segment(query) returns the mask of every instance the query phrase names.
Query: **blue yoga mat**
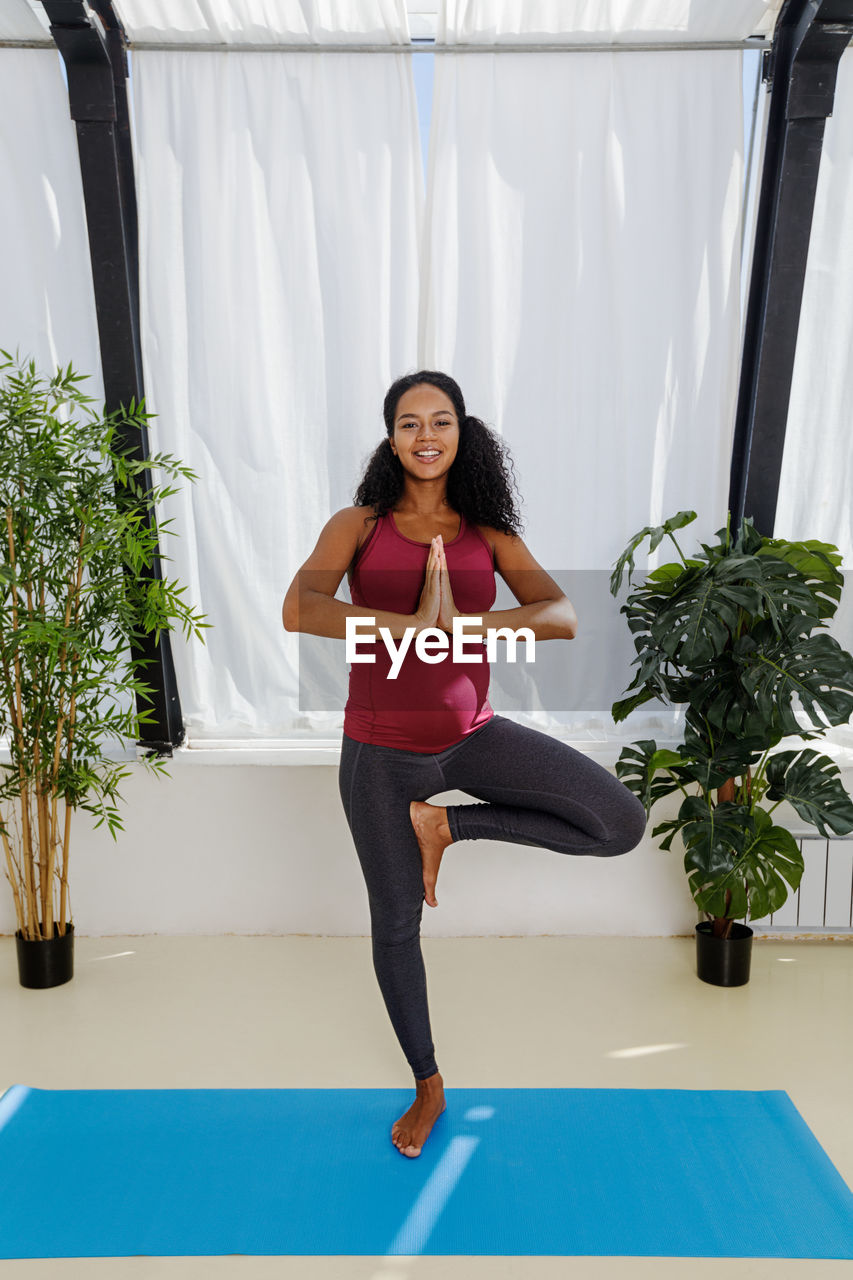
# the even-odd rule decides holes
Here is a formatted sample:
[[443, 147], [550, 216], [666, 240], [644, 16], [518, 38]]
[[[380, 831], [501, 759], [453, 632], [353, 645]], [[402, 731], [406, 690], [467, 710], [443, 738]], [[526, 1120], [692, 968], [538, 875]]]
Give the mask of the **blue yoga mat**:
[[390, 1140], [390, 1126], [412, 1101], [410, 1089], [44, 1090], [15, 1085], [0, 1099], [0, 1258], [149, 1255], [567, 1255], [722, 1257], [853, 1258], [853, 1195], [784, 1091], [447, 1088], [447, 1104], [419, 1158], [403, 1157]]

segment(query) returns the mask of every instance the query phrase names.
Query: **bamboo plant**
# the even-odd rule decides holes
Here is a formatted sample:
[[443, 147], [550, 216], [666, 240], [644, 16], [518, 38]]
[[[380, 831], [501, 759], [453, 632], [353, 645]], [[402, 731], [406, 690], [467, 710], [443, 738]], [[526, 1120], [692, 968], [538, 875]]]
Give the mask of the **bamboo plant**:
[[[7, 739], [11, 762], [0, 765], [0, 837], [21, 937], [34, 941], [64, 935], [72, 921], [68, 872], [72, 812], [79, 807], [98, 816], [96, 827], [106, 821], [113, 838], [122, 825], [116, 804], [119, 782], [132, 771], [107, 754], [105, 739], [135, 740], [154, 712], [136, 709], [137, 694], [146, 699], [153, 689], [140, 678], [145, 661], [133, 657], [128, 646], [145, 634], [159, 634], [177, 620], [203, 640], [201, 619], [180, 598], [186, 588], [138, 572], [156, 556], [158, 536], [171, 521], [155, 523], [154, 504], [178, 490], [144, 487], [145, 472], [153, 467], [194, 481], [195, 473], [165, 453], [139, 459], [126, 442], [152, 417], [140, 400], [107, 415], [86, 407], [96, 403], [76, 385], [89, 376], [59, 367], [52, 377], [0, 349], [0, 516], [3, 552], [0, 556], [0, 735]], [[163, 759], [142, 754], [139, 761], [159, 774], [166, 772]]]
[[[685, 558], [673, 533], [696, 519], [694, 511], [682, 511], [662, 524], [639, 531], [617, 561], [609, 584], [615, 597], [627, 565], [629, 585], [635, 550], [647, 536], [650, 552], [669, 536], [681, 560], [652, 570], [622, 607], [633, 637], [639, 669], [628, 688], [638, 691], [612, 705], [612, 716], [617, 723], [650, 699], [686, 705], [684, 740], [675, 750], [659, 749], [654, 740], [637, 741], [621, 751], [616, 774], [644, 803], [647, 814], [659, 799], [679, 791], [683, 797], [677, 817], [652, 829], [666, 850], [680, 831], [685, 848], [684, 863], [695, 904], [712, 922], [713, 936], [728, 937], [737, 918], [760, 919], [778, 909], [802, 880], [803, 856], [791, 832], [773, 822], [772, 813], [784, 799], [824, 836], [853, 831], [853, 808], [833, 760], [809, 748], [773, 751], [786, 734], [815, 740], [831, 725], [846, 724], [853, 711], [853, 657], [829, 634], [809, 634], [835, 613], [843, 585], [838, 548], [829, 543], [762, 537], [746, 517], [734, 542], [730, 535], [731, 513], [716, 545], [701, 544], [704, 554]], [[795, 696], [809, 721], [820, 728], [808, 730], [794, 715]]]

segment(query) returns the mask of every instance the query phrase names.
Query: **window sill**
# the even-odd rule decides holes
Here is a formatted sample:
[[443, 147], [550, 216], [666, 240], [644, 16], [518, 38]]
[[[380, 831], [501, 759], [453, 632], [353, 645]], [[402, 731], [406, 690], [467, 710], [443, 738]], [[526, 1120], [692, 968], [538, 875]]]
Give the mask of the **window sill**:
[[[289, 766], [338, 765], [340, 760], [341, 737], [314, 738], [310, 742], [298, 739], [288, 740], [198, 740], [176, 749], [171, 759], [183, 764], [224, 765], [272, 765]], [[603, 766], [612, 768], [619, 757], [624, 743], [581, 740], [568, 738], [558, 738]], [[677, 743], [660, 740], [659, 746], [673, 748]]]
[[[339, 733], [333, 737], [318, 737], [310, 739], [242, 739], [238, 740], [196, 739], [175, 748], [172, 755], [162, 757], [169, 767], [203, 765], [293, 766], [340, 765], [341, 738]], [[595, 741], [550, 735], [566, 743], [606, 768], [613, 768], [625, 743], [616, 741]], [[825, 744], [819, 750], [831, 758], [842, 773], [842, 785], [849, 788], [853, 783], [853, 747], [842, 747]], [[140, 761], [146, 754], [145, 750], [131, 745], [106, 747], [103, 754], [112, 761]], [[0, 766], [11, 764], [11, 753], [5, 742], [0, 742]], [[656, 739], [658, 748], [676, 749], [679, 740]], [[779, 750], [792, 748], [795, 744], [792, 739], [780, 744]]]

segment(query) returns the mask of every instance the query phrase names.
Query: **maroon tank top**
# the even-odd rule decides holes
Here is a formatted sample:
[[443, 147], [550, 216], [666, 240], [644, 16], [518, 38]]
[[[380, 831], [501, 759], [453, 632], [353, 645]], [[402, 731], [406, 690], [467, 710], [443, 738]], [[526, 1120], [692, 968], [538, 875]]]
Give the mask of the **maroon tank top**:
[[[343, 729], [353, 740], [423, 753], [437, 753], [478, 729], [495, 715], [487, 699], [491, 674], [484, 643], [468, 636], [464, 652], [482, 659], [476, 662], [454, 662], [450, 634], [447, 651], [439, 662], [427, 663], [416, 654], [414, 636], [395, 678], [389, 678], [393, 660], [382, 638], [359, 640], [359, 655], [374, 655], [375, 662], [351, 662]], [[411, 615], [416, 610], [424, 584], [430, 544], [413, 540], [399, 532], [391, 512], [379, 517], [358, 555], [350, 585], [352, 604]], [[460, 532], [444, 546], [454, 601], [460, 613], [478, 616], [489, 611], [497, 598], [492, 549], [481, 533], [460, 514]]]

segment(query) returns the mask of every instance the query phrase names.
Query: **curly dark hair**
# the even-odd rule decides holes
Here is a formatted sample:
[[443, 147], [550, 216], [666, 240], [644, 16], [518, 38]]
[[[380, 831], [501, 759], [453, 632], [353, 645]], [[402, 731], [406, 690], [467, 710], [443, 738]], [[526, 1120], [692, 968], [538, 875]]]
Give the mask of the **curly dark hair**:
[[[521, 517], [513, 497], [512, 488], [515, 484], [513, 462], [507, 446], [481, 419], [466, 414], [462, 393], [456, 381], [444, 372], [422, 370], [399, 377], [386, 392], [383, 409], [387, 437], [373, 451], [354, 496], [354, 505], [373, 507], [373, 520], [393, 509], [405, 490], [403, 465], [388, 444], [394, 433], [394, 421], [399, 400], [410, 387], [425, 383], [435, 386], [446, 394], [452, 402], [458, 419], [460, 434], [457, 453], [447, 475], [447, 501], [454, 510], [461, 512], [470, 523], [484, 524], [509, 534], [519, 535]], [[513, 480], [508, 473], [508, 466], [513, 472]]]

